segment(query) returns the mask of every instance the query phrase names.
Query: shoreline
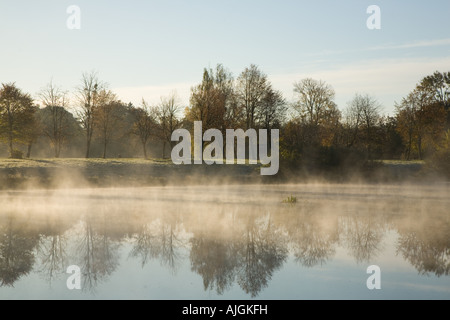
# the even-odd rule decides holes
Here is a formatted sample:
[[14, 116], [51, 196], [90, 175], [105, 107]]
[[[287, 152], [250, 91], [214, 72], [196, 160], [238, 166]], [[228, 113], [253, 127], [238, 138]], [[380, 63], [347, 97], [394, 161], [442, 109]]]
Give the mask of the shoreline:
[[316, 182], [331, 183], [354, 183], [377, 184], [381, 183], [406, 184], [441, 184], [448, 185], [449, 181], [443, 178], [437, 173], [430, 171], [422, 162], [377, 162], [359, 171], [355, 169], [337, 170], [326, 170], [286, 169], [282, 167], [276, 176], [260, 176], [260, 165], [205, 165], [175, 165], [168, 160], [152, 159], [148, 160], [140, 159], [73, 159], [26, 159], [22, 160], [8, 159], [0, 159], [0, 190], [43, 189], [72, 188], [161, 186], [172, 185], [200, 185], [235, 184], [276, 184]]

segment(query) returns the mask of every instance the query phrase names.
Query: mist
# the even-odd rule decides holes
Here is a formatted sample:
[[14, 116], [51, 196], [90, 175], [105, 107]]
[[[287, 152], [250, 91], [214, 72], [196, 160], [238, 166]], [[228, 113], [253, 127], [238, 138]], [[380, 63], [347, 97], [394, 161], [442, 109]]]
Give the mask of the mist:
[[[355, 277], [355, 268], [378, 263], [388, 273], [394, 271], [398, 263], [415, 275], [409, 282], [413, 285], [431, 277], [442, 278], [441, 284], [445, 287], [450, 269], [448, 262], [450, 222], [448, 218], [449, 186], [343, 184], [312, 182], [305, 184], [231, 184], [136, 187], [70, 187], [55, 189], [36, 189], [3, 191], [0, 195], [0, 227], [2, 231], [0, 257], [0, 296], [30, 279], [34, 273], [40, 275], [39, 287], [51, 298], [52, 293], [45, 289], [65, 282], [65, 269], [71, 265], [80, 266], [83, 276], [81, 295], [85, 297], [111, 297], [104, 290], [120, 290], [113, 284], [127, 279], [127, 270], [132, 266], [141, 281], [165, 281], [169, 292], [178, 292], [171, 280], [181, 273], [196, 283], [196, 297], [207, 294], [217, 297], [226, 297], [236, 291], [246, 297], [279, 296], [277, 289], [277, 275], [297, 278], [295, 270], [310, 274], [310, 281], [321, 283], [319, 279], [314, 280], [313, 273], [329, 265], [331, 273], [337, 260], [345, 264], [346, 273], [339, 276], [343, 281], [348, 277]], [[358, 291], [350, 285], [341, 287], [343, 296], [350, 298]], [[328, 297], [330, 292], [310, 292], [311, 297]], [[169, 275], [160, 280], [152, 277], [165, 269]], [[431, 294], [420, 290], [412, 293], [426, 298]], [[19, 263], [20, 269], [8, 264], [5, 259]], [[19, 290], [19, 294], [26, 298], [29, 294]], [[400, 291], [399, 296], [408, 296], [407, 291]], [[300, 294], [307, 295], [308, 291], [300, 290]], [[198, 284], [195, 279], [199, 276], [202, 281]], [[68, 299], [69, 292], [62, 291]], [[137, 297], [130, 293], [128, 298]]]

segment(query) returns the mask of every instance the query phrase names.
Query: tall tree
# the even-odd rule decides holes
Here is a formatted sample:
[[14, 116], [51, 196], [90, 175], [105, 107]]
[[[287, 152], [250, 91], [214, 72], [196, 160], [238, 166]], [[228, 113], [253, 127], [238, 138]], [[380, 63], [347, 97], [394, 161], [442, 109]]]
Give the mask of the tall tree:
[[446, 129], [450, 129], [450, 72], [442, 72], [436, 71], [433, 75], [425, 76], [417, 86], [416, 89], [421, 92], [426, 93], [427, 99], [429, 104], [435, 106], [438, 110], [442, 106], [446, 113]]
[[430, 75], [423, 78], [417, 87], [417, 88], [423, 92], [427, 92], [431, 101], [444, 104], [446, 108], [450, 108], [450, 72], [440, 72], [436, 71], [433, 75]]
[[25, 143], [24, 129], [33, 124], [34, 118], [34, 114], [36, 110], [33, 105], [33, 100], [29, 94], [22, 92], [22, 90], [16, 87], [15, 83], [9, 83], [3, 84], [0, 90], [0, 136], [6, 140], [9, 148], [9, 153], [12, 158], [18, 156], [15, 154], [14, 143], [16, 142]]
[[66, 109], [69, 103], [66, 92], [55, 86], [51, 80], [44, 89], [40, 91], [38, 95], [41, 100], [46, 111], [43, 114], [42, 125], [43, 135], [47, 136], [53, 149], [55, 158], [59, 158], [62, 147], [66, 141], [69, 127], [68, 118], [69, 113]]
[[340, 120], [340, 113], [334, 101], [335, 93], [333, 88], [325, 82], [309, 78], [307, 78], [295, 83], [294, 84], [294, 92], [296, 99], [293, 105], [294, 109], [298, 112], [303, 129], [302, 135], [304, 140], [303, 144], [311, 146], [318, 146], [324, 143], [328, 145], [335, 135], [328, 135], [332, 132], [328, 129], [335, 127], [336, 122]]
[[347, 114], [348, 116], [353, 118], [351, 122], [354, 127], [355, 132], [359, 132], [363, 138], [364, 143], [367, 151], [367, 155], [368, 159], [372, 159], [373, 154], [372, 153], [376, 135], [375, 128], [380, 118], [380, 114], [381, 106], [375, 98], [367, 94], [356, 94], [354, 98], [349, 103]]
[[436, 148], [443, 137], [445, 130], [446, 112], [448, 116], [448, 110], [445, 109], [445, 103], [442, 99], [446, 96], [445, 91], [438, 90], [433, 84], [434, 75], [424, 78], [408, 96], [402, 99], [401, 103], [396, 105], [397, 114], [398, 130], [406, 146], [405, 155], [407, 159], [411, 159], [413, 150], [419, 159], [423, 159], [424, 155], [424, 145], [428, 142]]
[[191, 107], [188, 111], [186, 117], [189, 121], [202, 121], [202, 128], [204, 132], [208, 129], [221, 127], [220, 124], [222, 122], [224, 111], [221, 105], [217, 103], [220, 97], [220, 92], [215, 85], [214, 74], [212, 70], [204, 69], [202, 82], [191, 89], [191, 95], [190, 99]]
[[135, 116], [135, 120], [132, 132], [137, 135], [142, 146], [145, 159], [148, 159], [147, 150], [147, 144], [150, 139], [154, 133], [156, 122], [154, 118], [155, 114], [154, 110], [148, 104], [143, 98], [142, 103], [140, 108], [134, 108], [133, 111]]
[[239, 101], [239, 104], [245, 113], [246, 125], [246, 129], [253, 128], [255, 127], [256, 116], [262, 107], [264, 98], [266, 94], [268, 85], [267, 75], [260, 71], [257, 66], [252, 64], [252, 65], [244, 70], [237, 79], [237, 84], [236, 88]]
[[81, 86], [77, 89], [77, 96], [80, 108], [78, 112], [78, 116], [80, 120], [82, 126], [85, 131], [86, 137], [86, 158], [90, 158], [90, 153], [91, 145], [94, 129], [95, 111], [99, 104], [99, 93], [105, 89], [105, 84], [101, 83], [98, 78], [97, 72], [93, 71], [89, 73], [83, 73], [82, 78], [82, 82]]
[[261, 107], [257, 115], [258, 121], [259, 126], [269, 130], [276, 126], [280, 126], [285, 119], [287, 108], [287, 104], [281, 92], [273, 89], [271, 85], [267, 85], [266, 91], [262, 100]]
[[23, 142], [26, 144], [27, 148], [26, 159], [31, 157], [32, 148], [38, 139], [42, 135], [43, 127], [42, 122], [40, 117], [39, 108], [38, 106], [33, 106], [34, 110], [33, 115], [31, 119], [28, 123], [26, 127], [23, 128], [22, 134], [23, 138]]
[[316, 126], [320, 125], [326, 114], [329, 109], [334, 107], [333, 102], [335, 95], [335, 93], [332, 87], [324, 82], [309, 78], [307, 78], [295, 83], [294, 84], [294, 92], [297, 96], [297, 99], [294, 105], [300, 113], [310, 125]]
[[175, 92], [172, 92], [169, 96], [165, 97], [161, 97], [161, 101], [157, 108], [157, 112], [156, 116], [158, 121], [160, 137], [163, 142], [163, 158], [165, 158], [165, 154], [166, 144], [168, 144], [172, 149], [173, 145], [171, 138], [173, 131], [177, 129], [180, 125], [180, 121], [178, 117], [178, 114], [181, 108], [178, 98]]
[[101, 143], [103, 151], [102, 150], [102, 156], [105, 160], [107, 153], [107, 146], [115, 136], [119, 134], [120, 130], [119, 130], [122, 120], [122, 115], [120, 112], [121, 102], [117, 98], [115, 94], [109, 90], [103, 90], [98, 93], [98, 103], [97, 107], [94, 111], [94, 117], [93, 125], [96, 131], [96, 135], [99, 139]]

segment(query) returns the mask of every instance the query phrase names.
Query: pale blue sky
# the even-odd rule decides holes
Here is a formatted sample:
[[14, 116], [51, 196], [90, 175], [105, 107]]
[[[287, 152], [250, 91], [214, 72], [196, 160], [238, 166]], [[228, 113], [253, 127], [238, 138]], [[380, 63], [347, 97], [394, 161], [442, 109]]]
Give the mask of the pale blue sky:
[[[0, 53], [0, 82], [15, 81], [18, 86], [34, 95], [51, 79], [66, 90], [73, 91], [80, 81], [82, 72], [95, 69], [123, 101], [138, 103], [142, 97], [152, 103], [157, 103], [160, 97], [175, 89], [184, 105], [188, 103], [190, 87], [201, 81], [202, 69], [221, 63], [237, 77], [243, 69], [253, 63], [268, 75], [275, 88], [281, 90], [289, 101], [293, 98], [292, 83], [306, 77], [320, 79], [335, 87], [337, 104], [342, 110], [356, 92], [373, 94], [384, 105], [386, 114], [391, 112], [393, 104], [409, 92], [422, 77], [435, 71], [450, 71], [450, 0], [412, 1], [372, 1], [350, 0], [336, 1], [262, 0], [212, 0], [116, 1], [76, 0], [6, 1], [0, 0], [0, 33], [2, 41]], [[367, 6], [377, 4], [381, 9], [381, 30], [369, 30], [366, 26]], [[81, 8], [81, 30], [70, 30], [65, 26], [69, 15], [65, 11], [72, 4]]]

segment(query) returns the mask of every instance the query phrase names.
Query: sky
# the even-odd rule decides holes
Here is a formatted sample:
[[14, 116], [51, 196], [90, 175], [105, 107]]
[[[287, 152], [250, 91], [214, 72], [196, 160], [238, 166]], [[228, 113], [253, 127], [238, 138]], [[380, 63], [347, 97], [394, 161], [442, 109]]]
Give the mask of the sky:
[[[201, 82], [203, 69], [222, 64], [236, 77], [247, 67], [254, 63], [267, 75], [274, 88], [281, 91], [289, 102], [294, 100], [293, 84], [307, 77], [324, 81], [333, 87], [336, 93], [335, 102], [342, 111], [356, 93], [366, 93], [375, 97], [381, 104], [385, 114], [394, 114], [394, 104], [408, 94], [423, 77], [438, 71], [450, 71], [450, 0], [412, 1], [403, 0], [391, 1], [336, 0], [319, 1], [283, 0], [274, 1], [262, 0], [166, 0], [162, 1], [124, 0], [70, 0], [10, 1], [0, 0], [0, 83], [15, 82], [18, 87], [36, 97], [38, 92], [50, 81], [65, 90], [73, 93], [81, 82], [82, 72], [96, 71], [100, 79], [124, 101], [138, 105], [143, 98], [152, 105], [158, 103], [162, 97], [176, 91], [182, 105], [188, 105], [191, 87]], [[380, 29], [369, 29], [366, 22], [374, 13], [367, 13], [367, 7], [377, 5], [380, 9]], [[79, 20], [74, 20], [73, 11], [66, 11], [72, 4], [80, 8]], [[79, 21], [79, 29], [68, 28], [68, 21]]]

